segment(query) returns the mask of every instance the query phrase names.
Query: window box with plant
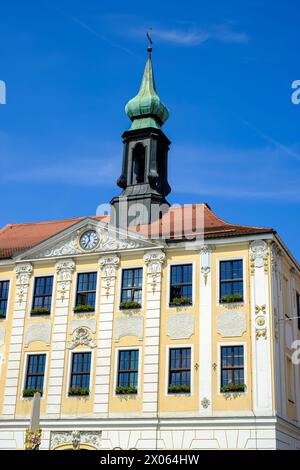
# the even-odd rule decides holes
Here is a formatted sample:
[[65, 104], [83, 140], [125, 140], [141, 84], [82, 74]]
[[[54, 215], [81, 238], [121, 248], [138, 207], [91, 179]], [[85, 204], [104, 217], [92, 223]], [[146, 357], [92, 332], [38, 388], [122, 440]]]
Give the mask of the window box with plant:
[[69, 396], [88, 396], [89, 394], [89, 389], [86, 387], [70, 387], [69, 392]]
[[91, 305], [76, 305], [73, 310], [75, 314], [76, 313], [84, 313], [95, 312], [95, 307]]
[[32, 389], [26, 388], [23, 390], [23, 397], [29, 398], [27, 397], [33, 397], [35, 393], [39, 392], [41, 396], [43, 395], [43, 391], [42, 390], [37, 388], [36, 389]]
[[36, 307], [38, 308], [34, 308], [31, 310], [31, 314], [32, 316], [39, 315], [50, 315], [50, 309], [45, 307]]
[[190, 392], [190, 385], [186, 384], [181, 384], [183, 385], [169, 385], [168, 388], [168, 393], [171, 394], [189, 394]]
[[245, 392], [246, 390], [246, 385], [244, 384], [229, 384], [222, 386], [220, 390], [222, 394], [223, 393], [238, 393]]
[[227, 294], [229, 295], [225, 295], [221, 296], [220, 301], [220, 303], [236, 303], [243, 302], [243, 296], [240, 294]]
[[170, 303], [170, 306], [191, 306], [192, 304], [192, 298], [190, 297], [174, 297]]
[[141, 308], [141, 304], [139, 302], [133, 301], [124, 301], [120, 303], [120, 310], [130, 310], [139, 309]]
[[0, 312], [0, 319], [5, 319], [6, 317], [6, 313], [2, 312]]
[[116, 389], [116, 394], [119, 395], [130, 395], [137, 394], [137, 390], [136, 386], [117, 386]]

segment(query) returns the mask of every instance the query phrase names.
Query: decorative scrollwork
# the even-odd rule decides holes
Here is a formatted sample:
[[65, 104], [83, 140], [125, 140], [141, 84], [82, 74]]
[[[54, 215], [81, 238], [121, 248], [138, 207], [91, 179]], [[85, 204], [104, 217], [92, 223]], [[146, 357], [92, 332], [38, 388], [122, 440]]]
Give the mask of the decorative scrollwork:
[[79, 327], [74, 331], [73, 338], [73, 339], [69, 342], [68, 349], [73, 349], [78, 346], [81, 345], [87, 346], [91, 348], [95, 348], [96, 347], [96, 343], [94, 342], [93, 337], [90, 330], [88, 328], [84, 327]]

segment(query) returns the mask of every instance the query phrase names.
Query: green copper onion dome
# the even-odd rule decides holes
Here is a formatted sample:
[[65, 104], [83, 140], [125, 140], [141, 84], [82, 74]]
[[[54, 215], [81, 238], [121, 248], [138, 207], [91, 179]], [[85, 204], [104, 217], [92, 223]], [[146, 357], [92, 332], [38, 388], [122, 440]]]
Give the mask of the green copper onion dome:
[[163, 104], [158, 95], [156, 90], [152, 65], [151, 54], [152, 48], [148, 46], [148, 59], [146, 64], [142, 81], [138, 94], [127, 103], [125, 110], [132, 123], [130, 130], [152, 127], [160, 129], [169, 116], [169, 112], [165, 105]]

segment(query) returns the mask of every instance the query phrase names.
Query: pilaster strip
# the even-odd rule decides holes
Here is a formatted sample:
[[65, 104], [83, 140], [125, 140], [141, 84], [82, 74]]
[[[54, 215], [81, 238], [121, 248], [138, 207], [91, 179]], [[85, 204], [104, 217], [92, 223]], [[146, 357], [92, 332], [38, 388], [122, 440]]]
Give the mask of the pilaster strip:
[[16, 276], [16, 293], [13, 316], [8, 362], [4, 400], [2, 415], [14, 415], [17, 400], [18, 382], [22, 377], [21, 364], [22, 346], [26, 311], [28, 298], [28, 291], [32, 274], [33, 268], [30, 263], [23, 263], [16, 266], [15, 270]]
[[53, 417], [57, 418], [60, 414], [63, 386], [63, 375], [66, 364], [66, 349], [67, 329], [69, 308], [71, 299], [71, 287], [72, 275], [75, 268], [75, 261], [68, 259], [57, 262], [55, 266], [57, 275], [57, 283], [54, 316], [53, 332], [52, 337], [52, 347], [49, 372], [48, 399], [47, 406], [47, 413]]
[[278, 269], [280, 252], [276, 244], [272, 243], [270, 252], [271, 256], [271, 263], [272, 285], [272, 305], [273, 309], [271, 318], [273, 319], [273, 339], [274, 359], [275, 381], [275, 395], [276, 411], [278, 415], [282, 416], [282, 408], [281, 385], [280, 355], [280, 351], [279, 334], [281, 326], [280, 325], [280, 311], [279, 300], [280, 286]]
[[199, 413], [204, 416], [212, 416], [212, 328], [212, 255], [213, 247], [209, 245], [203, 245], [200, 249], [200, 275], [199, 328], [199, 361], [200, 365], [199, 372]]
[[143, 397], [143, 413], [150, 417], [156, 416], [158, 412], [159, 373], [159, 350], [160, 328], [161, 292], [161, 285], [162, 267], [165, 260], [165, 253], [161, 250], [154, 250], [144, 254], [144, 261], [147, 269], [146, 292], [147, 301], [146, 306], [145, 333], [144, 362], [144, 373], [143, 380], [144, 384]]
[[253, 397], [253, 408], [256, 415], [261, 416], [273, 415], [272, 398], [272, 372], [271, 349], [270, 326], [269, 289], [269, 278], [268, 247], [266, 242], [262, 240], [257, 240], [250, 243], [250, 255], [251, 277], [250, 281], [251, 293], [251, 317], [252, 339], [252, 355], [253, 365], [252, 369]]
[[96, 365], [96, 377], [94, 401], [94, 412], [107, 415], [109, 411], [110, 378], [111, 364], [112, 344], [113, 324], [116, 276], [120, 261], [119, 257], [113, 254], [101, 257], [99, 261], [99, 265], [101, 272], [100, 312], [98, 335], [98, 343]]

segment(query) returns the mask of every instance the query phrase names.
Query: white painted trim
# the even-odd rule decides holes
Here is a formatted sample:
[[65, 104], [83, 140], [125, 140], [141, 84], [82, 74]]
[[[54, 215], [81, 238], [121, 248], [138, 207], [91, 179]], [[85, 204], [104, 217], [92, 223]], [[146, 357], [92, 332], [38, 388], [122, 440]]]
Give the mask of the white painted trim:
[[25, 352], [24, 355], [22, 377], [20, 395], [20, 399], [23, 401], [31, 398], [33, 397], [23, 397], [23, 390], [25, 389], [26, 379], [26, 374], [28, 366], [28, 357], [34, 355], [46, 355], [44, 373], [43, 391], [43, 395], [41, 396], [41, 400], [45, 399], [46, 392], [48, 388], [48, 369], [49, 355], [49, 351], [32, 351], [28, 352]]
[[[170, 344], [166, 345], [165, 350], [166, 357], [165, 358], [165, 390], [164, 397], [177, 396], [185, 396], [189, 397], [194, 395], [194, 344], [188, 343], [181, 343], [179, 344]], [[170, 354], [170, 349], [182, 349], [187, 348], [191, 349], [191, 355], [190, 378], [190, 393], [180, 393], [174, 394], [168, 393], [169, 379]]]
[[[67, 398], [78, 398], [78, 396], [69, 396], [69, 391], [71, 383], [71, 372], [73, 355], [76, 353], [91, 353], [90, 370], [89, 392], [89, 396], [85, 396], [85, 398], [91, 398], [91, 393], [93, 388], [94, 370], [95, 369], [94, 364], [94, 351], [93, 349], [83, 348], [85, 349], [70, 350], [68, 351], [67, 364], [67, 384], [65, 396]], [[62, 387], [63, 389], [63, 384]]]
[[136, 397], [142, 396], [141, 395], [141, 388], [142, 376], [141, 372], [142, 362], [142, 346], [129, 346], [125, 347], [119, 347], [115, 348], [114, 355], [115, 353], [114, 362], [113, 387], [112, 397], [120, 397], [120, 395], [116, 394], [117, 380], [118, 373], [119, 353], [120, 351], [137, 350], [138, 350], [139, 354], [138, 355], [138, 375], [137, 394], [132, 395]]
[[145, 290], [146, 282], [146, 270], [144, 266], [145, 265], [138, 264], [136, 265], [125, 267], [121, 267], [118, 270], [116, 281], [117, 281], [117, 299], [118, 303], [116, 307], [117, 312], [120, 313], [124, 313], [124, 311], [120, 308], [122, 289], [122, 283], [123, 271], [127, 270], [142, 269], [142, 297], [141, 308], [137, 309], [137, 310], [142, 312], [144, 310], [145, 306], [145, 294], [146, 288]]
[[223, 341], [217, 343], [217, 395], [220, 396], [226, 396], [226, 393], [224, 393], [220, 391], [221, 387], [221, 373], [222, 369], [221, 364], [221, 347], [243, 346], [244, 358], [244, 383], [246, 386], [246, 391], [244, 392], [237, 392], [241, 395], [244, 396], [248, 395], [247, 375], [248, 371], [247, 362], [247, 344], [246, 342], [236, 341], [229, 341], [227, 342]]
[[195, 307], [195, 295], [196, 273], [196, 260], [193, 260], [189, 261], [180, 261], [172, 262], [168, 263], [167, 268], [167, 273], [166, 296], [166, 308], [169, 312], [167, 313], [170, 313], [170, 311], [176, 311], [176, 306], [170, 306], [171, 283], [171, 268], [175, 266], [190, 265], [192, 265], [192, 305], [185, 306], [184, 308], [191, 309]]
[[[232, 304], [235, 305], [240, 305], [244, 306], [248, 303], [246, 284], [248, 280], [247, 279], [246, 261], [246, 257], [247, 256], [243, 255], [241, 256], [229, 256], [231, 257], [225, 256], [217, 256], [216, 259], [216, 297], [215, 301], [217, 306], [222, 307], [224, 307], [224, 305], [225, 304], [220, 302], [220, 262], [223, 261], [233, 261], [242, 260], [243, 264], [243, 301]], [[231, 304], [226, 302], [225, 307], [226, 305], [229, 309]]]

